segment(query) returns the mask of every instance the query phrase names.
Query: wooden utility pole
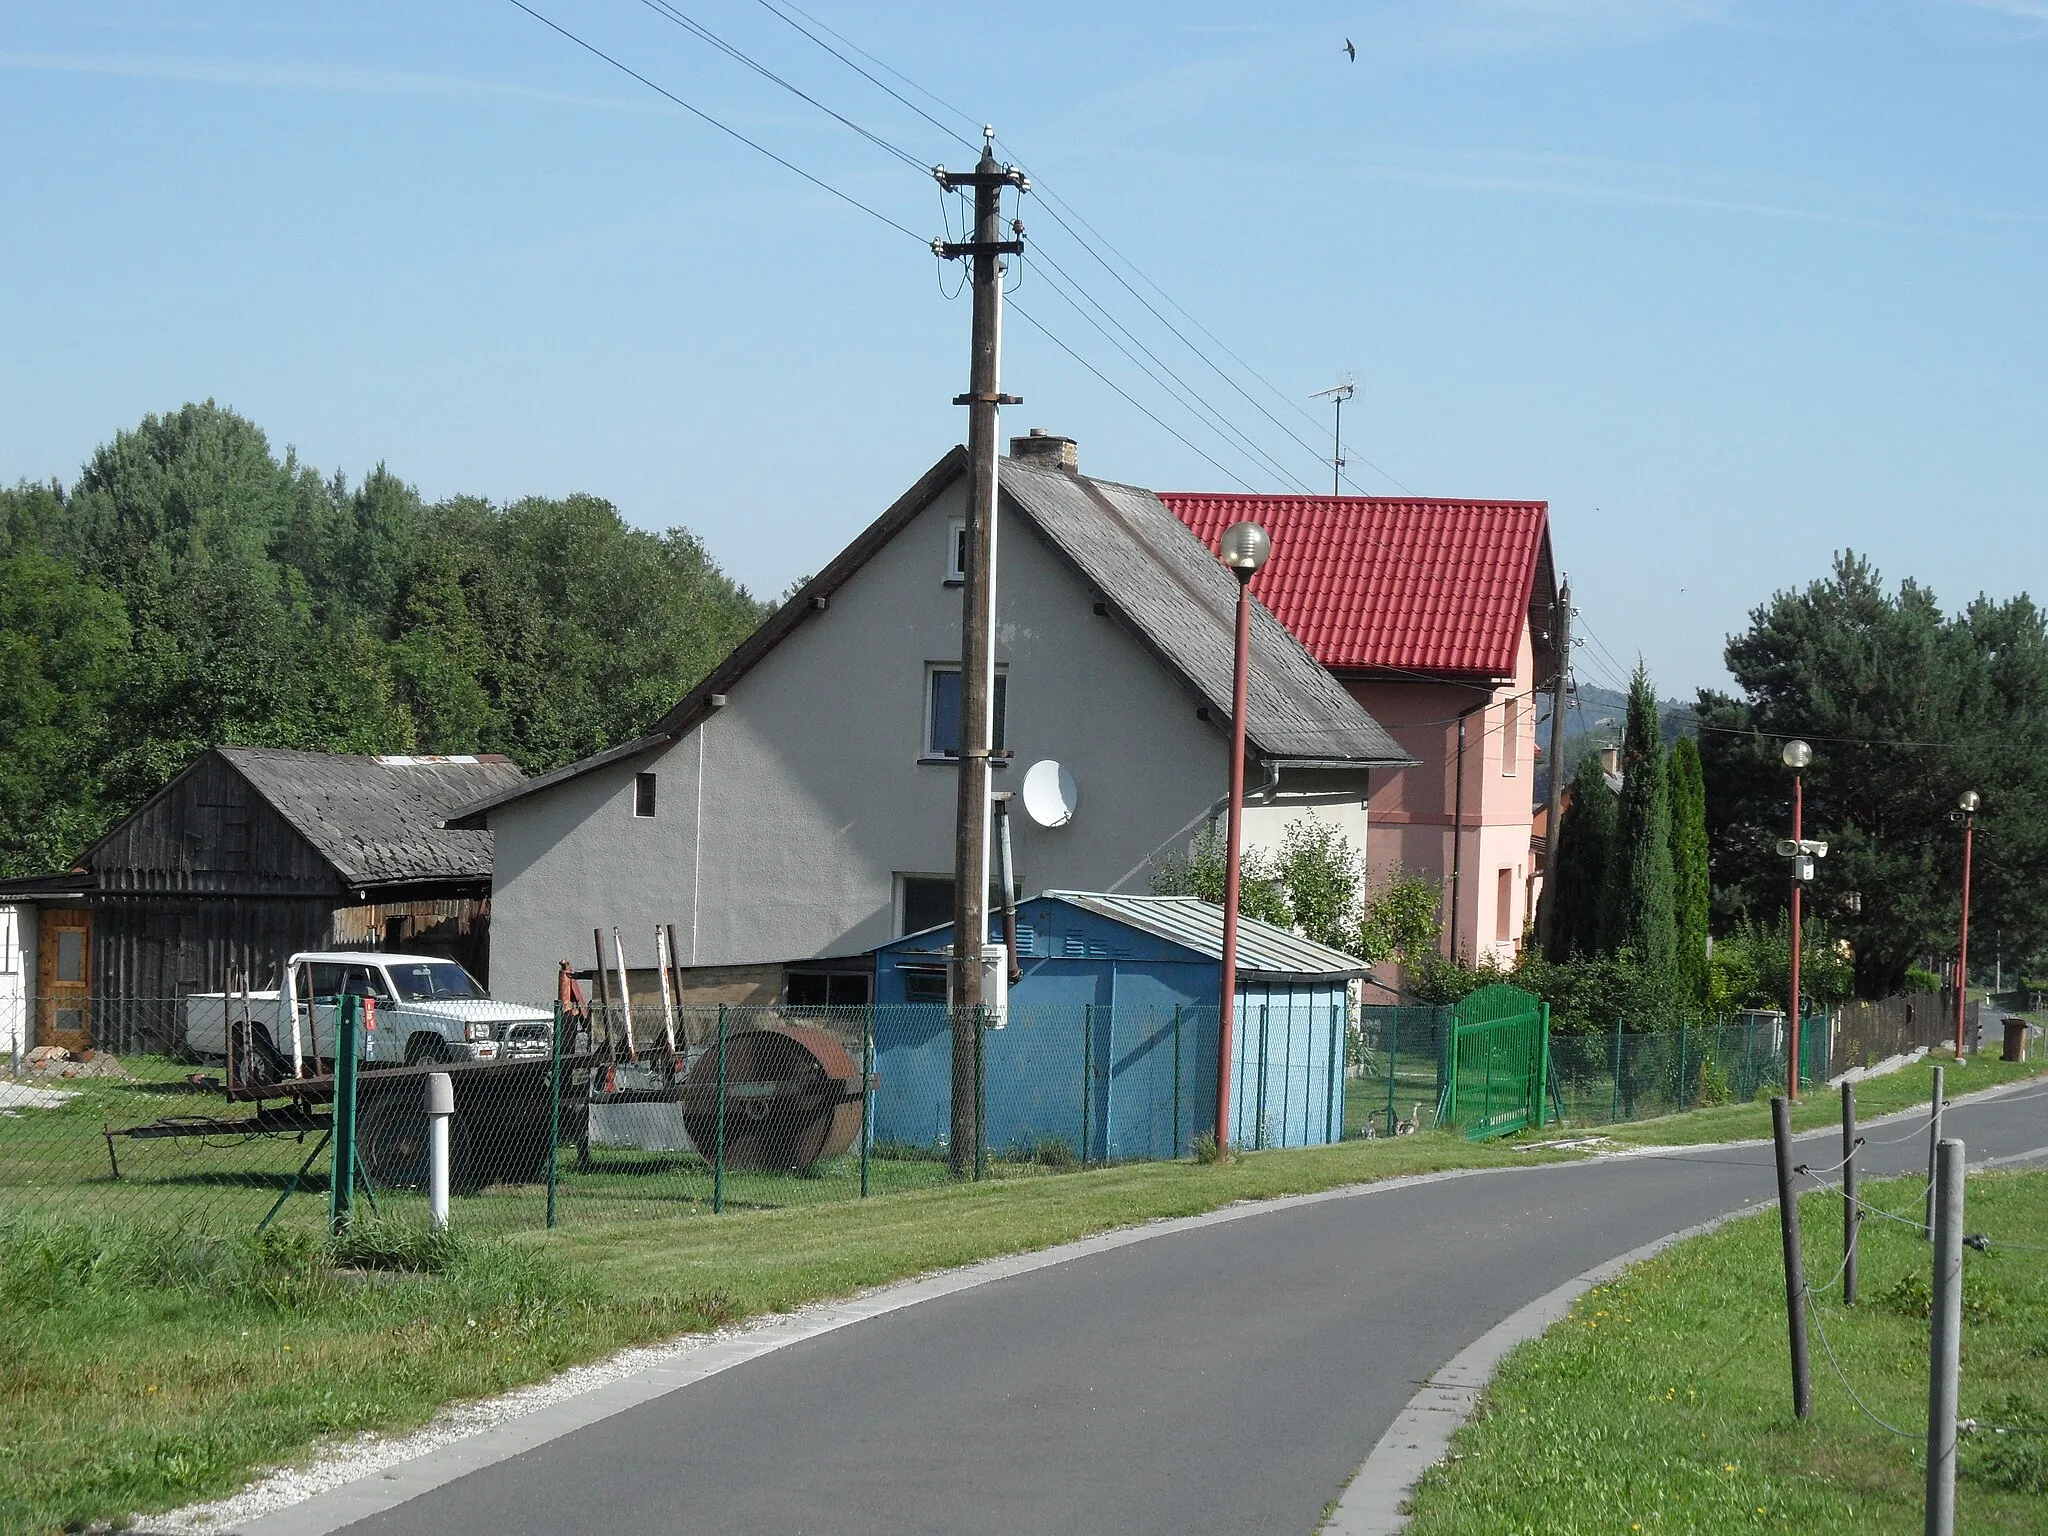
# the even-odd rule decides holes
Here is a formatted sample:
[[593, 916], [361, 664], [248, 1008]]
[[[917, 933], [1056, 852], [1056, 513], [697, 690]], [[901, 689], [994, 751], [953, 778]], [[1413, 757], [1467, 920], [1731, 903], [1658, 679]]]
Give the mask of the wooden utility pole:
[[1552, 689], [1553, 710], [1549, 737], [1548, 794], [1543, 884], [1537, 917], [1537, 938], [1540, 949], [1547, 958], [1553, 941], [1564, 778], [1565, 717], [1570, 686], [1571, 638], [1571, 590], [1566, 576], [1558, 591], [1556, 621], [1553, 626], [1556, 661]]
[[983, 1003], [981, 950], [987, 936], [990, 871], [990, 758], [993, 734], [995, 583], [999, 406], [1020, 401], [1000, 393], [1001, 305], [1004, 256], [1022, 252], [1022, 238], [1002, 240], [1001, 193], [1005, 185], [1025, 189], [1027, 182], [1018, 168], [1001, 166], [992, 155], [993, 129], [985, 129], [984, 152], [972, 173], [934, 172], [945, 189], [974, 188], [975, 238], [961, 243], [935, 242], [941, 257], [972, 261], [972, 326], [970, 388], [953, 403], [968, 406], [970, 477], [964, 570], [951, 1005], [952, 1052], [949, 1168], [956, 1178], [972, 1172], [980, 1136], [976, 1074]]

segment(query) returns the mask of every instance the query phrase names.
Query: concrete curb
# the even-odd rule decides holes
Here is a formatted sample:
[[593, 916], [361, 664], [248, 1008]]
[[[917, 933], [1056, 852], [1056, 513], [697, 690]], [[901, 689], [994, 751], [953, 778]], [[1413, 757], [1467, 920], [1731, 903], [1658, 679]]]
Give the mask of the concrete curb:
[[[238, 1533], [242, 1536], [320, 1536], [660, 1396], [789, 1345], [932, 1299], [1158, 1237], [1330, 1201], [1363, 1197], [1462, 1178], [1578, 1166], [1642, 1156], [1682, 1157], [1768, 1142], [1712, 1142], [1603, 1152], [1563, 1162], [1455, 1169], [1389, 1178], [1305, 1194], [1247, 1201], [1195, 1216], [1154, 1220], [1034, 1252], [994, 1259], [905, 1281], [666, 1346], [629, 1350], [611, 1358], [622, 1369], [608, 1370], [604, 1361], [469, 1407], [469, 1420], [459, 1411], [406, 1436], [374, 1437], [328, 1450], [309, 1465], [270, 1472], [232, 1496], [141, 1519], [139, 1529], [166, 1532]], [[1492, 1330], [1431, 1379], [1449, 1385], [1451, 1372], [1503, 1328], [1563, 1294], [1561, 1317], [1573, 1296], [1598, 1280], [1581, 1277]], [[1475, 1396], [1511, 1343], [1502, 1346], [1475, 1376], [1468, 1391]], [[1587, 1273], [1595, 1276], [1690, 1234], [1682, 1233]], [[1441, 1407], [1444, 1442], [1470, 1409], [1469, 1398], [1453, 1418]], [[1986, 1097], [2040, 1084], [2025, 1080], [1969, 1096]], [[1905, 1110], [1883, 1118], [1888, 1121], [1925, 1111]], [[1412, 1401], [1396, 1431], [1417, 1407]]]
[[1567, 1317], [1574, 1301], [1595, 1286], [1617, 1277], [1626, 1269], [1692, 1237], [1703, 1235], [1739, 1218], [1774, 1209], [1776, 1203], [1749, 1204], [1637, 1248], [1586, 1271], [1508, 1316], [1455, 1356], [1412, 1397], [1348, 1483], [1328, 1521], [1321, 1528], [1321, 1536], [1393, 1536], [1410, 1524], [1404, 1505], [1425, 1472], [1445, 1457], [1454, 1434], [1470, 1417], [1481, 1394], [1508, 1353]]

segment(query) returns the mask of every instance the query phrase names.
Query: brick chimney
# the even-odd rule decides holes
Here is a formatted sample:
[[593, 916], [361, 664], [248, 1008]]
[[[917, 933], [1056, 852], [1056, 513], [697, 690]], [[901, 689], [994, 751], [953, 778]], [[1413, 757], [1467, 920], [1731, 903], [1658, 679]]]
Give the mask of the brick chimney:
[[1077, 444], [1072, 438], [1047, 434], [1043, 428], [1032, 427], [1027, 436], [1010, 438], [1009, 458], [1077, 474]]

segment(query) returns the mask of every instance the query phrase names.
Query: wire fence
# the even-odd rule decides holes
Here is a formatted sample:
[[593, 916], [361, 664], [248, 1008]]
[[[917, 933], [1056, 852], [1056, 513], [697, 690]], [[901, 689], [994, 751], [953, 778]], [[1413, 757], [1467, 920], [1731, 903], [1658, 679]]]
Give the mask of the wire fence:
[[[960, 1017], [939, 1003], [876, 1007], [591, 1007], [579, 1013], [500, 1003], [430, 1009], [383, 1002], [364, 1010], [352, 1100], [355, 1208], [415, 1213], [425, 1197], [430, 1139], [428, 1075], [446, 1071], [454, 1091], [449, 1163], [464, 1225], [487, 1230], [848, 1200], [978, 1178], [1028, 1178], [1086, 1166], [1188, 1156], [1216, 1124], [1216, 1009], [1079, 1005]], [[133, 1215], [223, 1229], [333, 1219], [337, 1036], [345, 999], [317, 998], [294, 1011], [271, 995], [68, 1001], [66, 1011], [0, 1002], [0, 1217]], [[1470, 1126], [1450, 1119], [1454, 1008], [1241, 1004], [1233, 1033], [1230, 1141], [1248, 1151]], [[1759, 1014], [1714, 1027], [1549, 1036], [1544, 1119], [1570, 1129], [1752, 1099], [1783, 1084], [1789, 1042], [1782, 1018]], [[1899, 1020], [1853, 1029], [1807, 1020], [1801, 1078], [1815, 1083], [1847, 1057], [1894, 1050]], [[86, 1048], [86, 1029], [143, 1046], [126, 1054]]]

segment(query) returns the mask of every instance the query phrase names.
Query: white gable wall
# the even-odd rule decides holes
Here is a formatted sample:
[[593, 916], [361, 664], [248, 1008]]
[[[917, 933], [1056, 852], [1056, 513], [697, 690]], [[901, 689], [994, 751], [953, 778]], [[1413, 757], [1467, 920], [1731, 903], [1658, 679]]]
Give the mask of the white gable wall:
[[[956, 482], [730, 689], [729, 704], [675, 744], [515, 801], [490, 815], [495, 851], [492, 945], [493, 989], [506, 998], [550, 997], [558, 960], [590, 965], [592, 927], [623, 929], [631, 965], [651, 964], [654, 923], [674, 922], [684, 964], [723, 965], [856, 953], [895, 936], [895, 875], [951, 871], [957, 768], [921, 763], [927, 662], [958, 662], [961, 588], [944, 584], [949, 521], [964, 516], [964, 482]], [[1008, 668], [1006, 741], [1017, 757], [994, 776], [998, 790], [1017, 787], [1028, 764], [1050, 756], [1069, 766], [1079, 784], [1079, 813], [1067, 828], [1040, 829], [1019, 812], [1012, 820], [1019, 878], [1028, 894], [1047, 888], [1145, 891], [1148, 860], [1184, 840], [1224, 791], [1226, 743], [1219, 725], [1196, 719], [1197, 698], [1114, 619], [1091, 612], [1097, 595], [1048, 551], [1031, 526], [1006, 509], [999, 525], [998, 662]], [[656, 816], [633, 817], [633, 775], [658, 773]]]

